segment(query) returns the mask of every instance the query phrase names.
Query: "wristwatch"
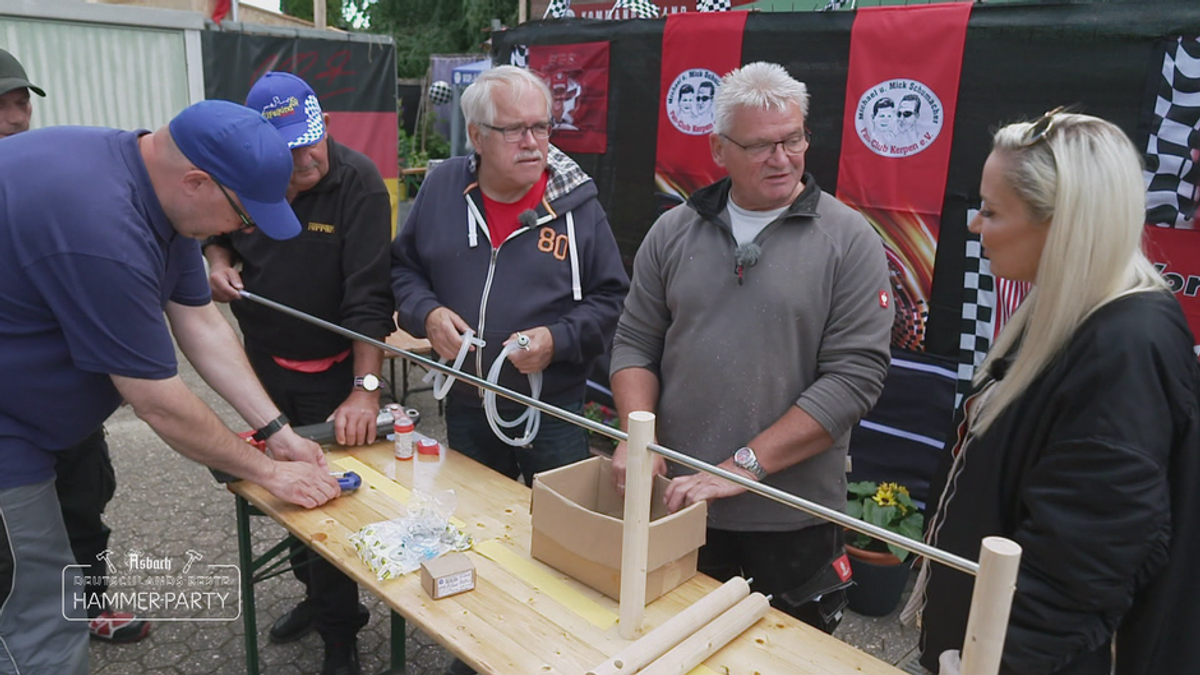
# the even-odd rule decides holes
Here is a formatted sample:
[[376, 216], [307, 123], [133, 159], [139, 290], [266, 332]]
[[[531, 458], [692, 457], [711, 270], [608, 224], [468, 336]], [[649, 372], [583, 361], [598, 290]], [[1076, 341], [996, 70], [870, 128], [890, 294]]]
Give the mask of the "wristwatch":
[[282, 412], [278, 417], [273, 420], [263, 427], [255, 431], [252, 437], [255, 441], [264, 442], [271, 436], [285, 426], [289, 424], [289, 420]]
[[373, 392], [379, 389], [380, 385], [380, 380], [376, 375], [368, 373], [368, 374], [361, 376], [356, 376], [354, 379], [354, 388], [364, 390], [368, 392]]
[[749, 446], [743, 446], [736, 451], [733, 456], [733, 462], [737, 467], [747, 471], [754, 475], [756, 480], [761, 481], [766, 477], [767, 472], [758, 462], [755, 452]]

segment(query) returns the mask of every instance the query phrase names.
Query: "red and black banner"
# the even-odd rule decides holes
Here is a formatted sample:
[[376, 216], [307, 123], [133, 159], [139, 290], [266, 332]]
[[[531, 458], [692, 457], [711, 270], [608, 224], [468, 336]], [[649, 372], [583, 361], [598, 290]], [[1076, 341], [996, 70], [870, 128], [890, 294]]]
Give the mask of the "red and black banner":
[[609, 42], [546, 46], [531, 46], [528, 51], [528, 67], [545, 79], [552, 92], [551, 114], [553, 125], [552, 143], [566, 152], [587, 153], [603, 153], [607, 151], [607, 110], [609, 91]]
[[[1166, 279], [1175, 295], [1180, 302], [1193, 334], [1200, 340], [1200, 231], [1183, 229], [1148, 226], [1144, 229], [1146, 234], [1144, 245], [1147, 255]], [[1200, 346], [1196, 352], [1200, 356]]]
[[940, 218], [949, 165], [956, 105], [970, 3], [954, 3], [913, 7], [877, 7], [860, 10], [852, 28], [837, 193], [840, 200], [861, 210], [885, 242], [898, 307], [892, 345], [906, 349], [922, 349], [932, 286]]
[[[927, 292], [928, 320], [923, 322], [925, 352], [957, 358], [962, 340], [964, 296], [979, 271], [967, 268], [967, 211], [978, 207], [980, 172], [990, 150], [992, 130], [1007, 122], [1035, 119], [1057, 105], [1074, 104], [1123, 128], [1140, 148], [1153, 135], [1162, 140], [1162, 128], [1148, 126], [1143, 115], [1147, 91], [1160, 94], [1165, 73], [1161, 42], [1168, 36], [1175, 49], [1191, 49], [1177, 38], [1200, 35], [1200, 2], [1180, 0], [1156, 2], [1151, 13], [1140, 3], [989, 3], [972, 5], [956, 61], [962, 67], [956, 91], [936, 90], [940, 100], [954, 104], [953, 118], [945, 120], [936, 143], [952, 138], [944, 178], [936, 182], [938, 197], [930, 189], [924, 210], [941, 216], [923, 224], [929, 235], [925, 256], [934, 255], [932, 283], [917, 284]], [[663, 61], [674, 58], [674, 42], [665, 40], [666, 26], [676, 16], [655, 20], [599, 21], [583, 18], [527, 23], [492, 36], [494, 57], [506, 62], [514, 47], [609, 41], [610, 51], [607, 153], [575, 156], [585, 171], [594, 176], [624, 259], [630, 263], [644, 235], [669, 201], [655, 180], [660, 136], [670, 132], [662, 121]], [[813, 134], [805, 165], [825, 192], [844, 194], [840, 180], [843, 152], [852, 142], [868, 153], [857, 133], [845, 134], [852, 32], [868, 11], [818, 12], [725, 12], [746, 15], [736, 66], [756, 61], [777, 62], [808, 87], [811, 99], [806, 124]], [[947, 38], [938, 34], [915, 45], [899, 33], [885, 36], [875, 52], [884, 64], [941, 51]], [[1193, 94], [1187, 86], [1195, 75], [1176, 55], [1168, 83], [1183, 95]], [[685, 49], [707, 52], [724, 46], [698, 35]], [[1173, 111], [1191, 100], [1173, 95], [1165, 119], [1187, 123]], [[882, 158], [902, 165], [923, 161], [930, 149], [909, 158]], [[1190, 183], [1188, 164], [1180, 164], [1175, 173]], [[892, 10], [920, 16], [924, 5]], [[578, 18], [581, 11], [599, 1], [572, 3]], [[661, 0], [662, 8], [691, 0]], [[901, 73], [887, 77], [921, 79]]]
[[398, 200], [398, 117], [394, 46], [337, 40], [274, 37], [227, 32], [203, 31], [202, 38], [206, 98], [243, 102], [253, 83], [268, 71], [287, 71], [303, 78], [313, 89], [329, 118], [329, 134], [341, 143], [367, 155], [379, 169], [392, 194], [394, 211]]
[[667, 18], [663, 38], [655, 180], [659, 191], [683, 201], [696, 189], [716, 181], [726, 174], [713, 161], [709, 137], [714, 131], [714, 98], [722, 76], [741, 65], [743, 36], [747, 14], [742, 12], [674, 14]]

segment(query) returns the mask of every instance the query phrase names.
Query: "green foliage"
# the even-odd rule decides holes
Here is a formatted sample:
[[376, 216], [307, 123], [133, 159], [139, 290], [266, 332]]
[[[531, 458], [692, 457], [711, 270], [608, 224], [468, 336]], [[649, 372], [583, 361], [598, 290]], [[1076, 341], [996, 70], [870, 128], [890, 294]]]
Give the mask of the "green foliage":
[[[849, 497], [846, 514], [908, 538], [919, 541], [923, 538], [924, 517], [910, 497], [909, 492], [904, 486], [894, 483], [877, 484], [873, 482], [863, 481], [848, 484]], [[882, 550], [882, 542], [856, 532], [852, 545], [862, 549]], [[907, 550], [888, 544], [887, 549], [902, 561], [910, 555]]]
[[[615, 411], [608, 407], [592, 401], [585, 404], [583, 411], [583, 416], [593, 421], [610, 427], [615, 429], [619, 429], [620, 425]], [[617, 446], [617, 441], [604, 437], [605, 440], [611, 441], [613, 447]], [[599, 434], [591, 430], [586, 430], [589, 435], [599, 436]]]
[[[287, 15], [311, 21], [314, 19], [314, 3], [310, 0], [280, 0], [280, 11]], [[352, 27], [350, 22], [345, 16], [343, 0], [326, 0], [326, 21], [329, 26], [349, 31]]]
[[500, 19], [503, 24], [509, 26], [515, 25], [517, 17], [517, 0], [340, 0], [354, 16], [361, 17], [360, 29], [374, 33], [391, 35], [396, 43], [398, 77], [423, 78], [429, 66], [429, 57], [433, 54], [478, 53], [488, 36], [483, 30], [490, 27], [493, 19]]
[[[448, 140], [434, 129], [435, 116], [432, 112], [422, 117], [419, 133], [409, 136], [402, 126], [399, 130], [399, 151], [401, 168], [412, 168], [425, 167], [430, 159], [441, 159], [450, 157], [450, 146]], [[423, 174], [410, 174], [404, 176], [410, 198], [415, 196], [423, 180]], [[424, 147], [422, 147], [421, 132], [426, 135]]]

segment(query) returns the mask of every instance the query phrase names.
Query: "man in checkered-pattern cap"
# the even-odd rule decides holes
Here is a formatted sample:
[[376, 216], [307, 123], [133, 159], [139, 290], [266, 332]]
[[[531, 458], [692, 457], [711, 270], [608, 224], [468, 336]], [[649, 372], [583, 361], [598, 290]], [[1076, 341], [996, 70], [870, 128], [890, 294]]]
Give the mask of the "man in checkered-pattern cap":
[[[387, 253], [391, 230], [390, 196], [377, 167], [366, 156], [330, 139], [318, 97], [304, 80], [289, 73], [270, 72], [252, 87], [245, 103], [273, 124], [292, 150], [294, 169], [286, 196], [302, 226], [300, 235], [286, 242], [270, 241], [256, 231], [239, 231], [211, 239], [205, 246], [214, 301], [237, 301], [239, 290], [247, 289], [382, 341], [394, 329]], [[241, 301], [231, 304], [244, 335], [247, 356], [270, 396], [295, 426], [333, 421], [337, 443], [344, 446], [374, 442], [380, 395], [381, 350], [350, 340], [255, 304]], [[359, 673], [355, 635], [369, 620], [368, 610], [359, 604], [356, 584], [318, 555], [297, 544], [292, 560], [312, 562], [296, 569], [296, 576], [308, 587], [305, 600], [277, 620], [269, 632], [273, 643], [296, 640], [315, 627], [325, 642], [324, 675]]]

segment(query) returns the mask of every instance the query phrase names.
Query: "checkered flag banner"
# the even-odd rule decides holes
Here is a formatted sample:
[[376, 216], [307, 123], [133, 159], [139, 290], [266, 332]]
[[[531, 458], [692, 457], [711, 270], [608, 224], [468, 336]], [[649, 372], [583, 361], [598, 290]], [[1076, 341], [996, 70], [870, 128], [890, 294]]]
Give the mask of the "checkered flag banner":
[[827, 4], [818, 11], [831, 11], [845, 9], [852, 10], [856, 9], [856, 0], [828, 0]]
[[[958, 382], [956, 387], [955, 410], [959, 408], [962, 398], [970, 389], [975, 370], [983, 361], [993, 342], [995, 327], [996, 293], [994, 279], [990, 272], [990, 263], [983, 255], [979, 235], [968, 232], [965, 253], [964, 288], [958, 366]], [[973, 218], [976, 212], [972, 209], [968, 214], [968, 222]]]
[[528, 67], [528, 47], [525, 45], [514, 45], [510, 53], [509, 64], [517, 67], [526, 68]]
[[651, 0], [617, 0], [609, 11], [607, 17], [609, 19], [622, 18], [618, 14], [618, 10], [627, 10], [632, 18], [647, 19], [654, 19], [659, 17], [660, 13], [659, 7]]
[[697, 0], [697, 12], [722, 12], [731, 10], [731, 0]]
[[570, 11], [571, 0], [551, 0], [548, 5], [542, 19], [558, 19], [573, 16], [573, 12]]
[[1155, 98], [1146, 151], [1147, 222], [1170, 227], [1184, 225], [1195, 218], [1200, 197], [1200, 167], [1195, 159], [1200, 148], [1200, 38], [1181, 38], [1167, 44]]

